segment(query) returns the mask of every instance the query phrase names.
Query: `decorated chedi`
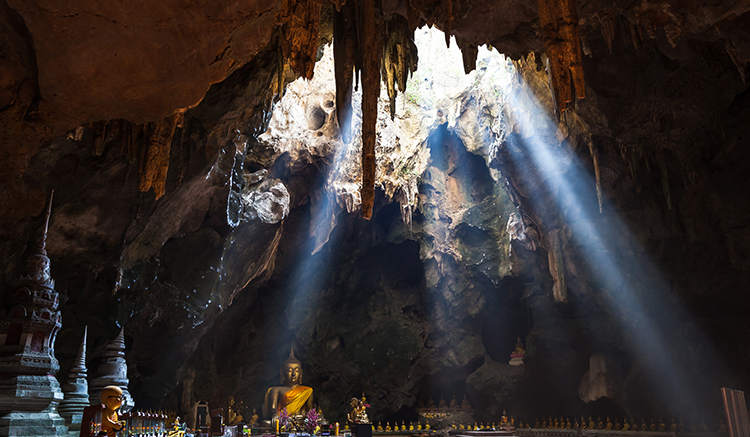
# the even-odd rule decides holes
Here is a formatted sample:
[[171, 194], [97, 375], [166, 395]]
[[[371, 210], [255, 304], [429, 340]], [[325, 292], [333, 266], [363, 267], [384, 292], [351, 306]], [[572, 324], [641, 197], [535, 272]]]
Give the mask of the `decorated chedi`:
[[59, 369], [59, 364], [54, 354], [55, 339], [61, 327], [61, 316], [58, 307], [59, 301], [50, 272], [50, 262], [46, 250], [46, 240], [51, 210], [52, 195], [50, 196], [43, 233], [39, 243], [30, 253], [23, 266], [21, 274], [9, 290], [3, 292], [2, 312], [0, 312], [0, 411], [0, 436], [36, 436], [40, 437], [64, 435], [67, 431], [64, 421], [57, 412], [57, 405], [64, 398], [59, 384], [54, 376]]
[[520, 336], [518, 336], [516, 346], [513, 352], [510, 354], [511, 358], [508, 364], [516, 366], [523, 365], [523, 358], [525, 354], [524, 344], [521, 341]]
[[76, 359], [69, 373], [67, 381], [63, 385], [62, 389], [64, 397], [58, 408], [59, 415], [64, 418], [70, 430], [75, 432], [80, 431], [83, 409], [89, 405], [89, 399], [87, 378], [86, 357], [86, 350], [87, 328], [85, 328], [82, 342]]
[[121, 413], [126, 413], [132, 409], [135, 405], [134, 401], [127, 388], [129, 381], [127, 377], [127, 365], [124, 356], [125, 345], [124, 340], [124, 328], [122, 328], [117, 338], [109, 342], [105, 347], [106, 351], [104, 359], [97, 371], [97, 377], [92, 380], [89, 386], [89, 395], [93, 405], [98, 403], [102, 390], [108, 386], [119, 386], [122, 390], [122, 405], [120, 409]]

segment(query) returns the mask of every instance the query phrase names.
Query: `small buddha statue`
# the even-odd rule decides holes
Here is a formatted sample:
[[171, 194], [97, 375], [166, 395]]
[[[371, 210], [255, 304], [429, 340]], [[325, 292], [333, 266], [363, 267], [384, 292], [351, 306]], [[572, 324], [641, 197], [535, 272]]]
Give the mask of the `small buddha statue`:
[[630, 430], [631, 427], [628, 421], [627, 417], [625, 417], [624, 420], [621, 430], [626, 431]]
[[462, 409], [466, 409], [470, 408], [470, 405], [468, 400], [465, 394], [464, 395], [461, 403], [461, 407]]
[[479, 430], [478, 424], [475, 422], [473, 426], [472, 430], [476, 431]]
[[549, 416], [548, 427], [550, 429], [554, 429], [554, 424], [553, 420], [551, 416]]
[[693, 421], [692, 418], [689, 423], [689, 427], [691, 432], [697, 432], [698, 429], [696, 425]]
[[415, 429], [413, 422], [410, 422], [409, 431], [414, 431]]
[[590, 414], [589, 419], [589, 421], [587, 427], [587, 429], [591, 430], [596, 429], [596, 423], [592, 420], [592, 416]]
[[709, 430], [709, 429], [705, 421], [705, 418], [703, 418], [701, 424], [701, 431], [704, 432], [708, 432]]
[[430, 425], [428, 421], [426, 421], [425, 428], [423, 429], [428, 430], [430, 429]]
[[606, 421], [605, 428], [603, 429], [608, 430], [612, 430], [613, 426], [613, 425], [609, 417], [610, 416], [607, 416]]
[[251, 425], [257, 425], [259, 417], [257, 414], [257, 410], [255, 409], [253, 409], [253, 413], [252, 413], [250, 422], [248, 423]]
[[682, 417], [680, 417], [679, 421], [678, 428], [681, 433], [684, 433], [686, 428], [686, 427], [683, 421]]
[[575, 421], [573, 425], [573, 429], [580, 429], [580, 424], [578, 420], [576, 419], [574, 419]]
[[281, 386], [270, 387], [265, 395], [263, 416], [270, 419], [276, 416], [282, 409], [286, 409], [287, 413], [291, 416], [300, 416], [305, 414], [309, 410], [313, 408], [313, 388], [300, 385], [302, 374], [301, 362], [294, 356], [294, 352], [292, 347], [289, 357], [282, 363], [281, 374]]
[[587, 429], [587, 423], [584, 417], [582, 416], [581, 415], [580, 428], [578, 429], [583, 430]]
[[445, 409], [443, 408], [447, 408], [447, 405], [444, 398], [441, 396], [439, 401], [438, 408]]
[[719, 432], [727, 432], [727, 426], [723, 420], [724, 419], [720, 419], [719, 430]]
[[649, 431], [655, 431], [657, 430], [657, 426], [654, 422], [653, 419], [651, 419], [649, 427]]
[[552, 429], [558, 429], [560, 428], [557, 416], [555, 416], [554, 421], [554, 425], [553, 423]]
[[622, 425], [619, 423], [619, 419], [616, 418], [614, 424], [613, 429], [616, 430], [620, 430], [622, 429]]
[[566, 418], [565, 429], [571, 429], [572, 427], [572, 425], [569, 419], [570, 418]]
[[547, 421], [543, 416], [541, 426], [542, 429], [546, 429], [547, 427]]
[[383, 432], [384, 430], [382, 426], [381, 422], [378, 422], [377, 429], [378, 432]]
[[510, 426], [513, 427], [515, 426], [515, 420], [513, 415], [511, 415], [510, 418]]
[[660, 432], [665, 432], [667, 429], [666, 423], [665, 425], [660, 417], [659, 421], [658, 430]]
[[389, 422], [388, 421], [385, 429], [386, 432], [391, 432], [392, 430], [392, 429]]
[[536, 428], [540, 428], [540, 423], [538, 419], [539, 418], [535, 418], [534, 426], [532, 427]]
[[[678, 426], [675, 422], [673, 418], [671, 418], [671, 423], [669, 428], [670, 430], [670, 432], [676, 432], [678, 428]], [[684, 425], [683, 426], [684, 428]]]
[[106, 407], [102, 412], [102, 419], [101, 428], [102, 432], [105, 432], [107, 437], [116, 437], [117, 433], [121, 431], [124, 427], [126, 422], [118, 420], [117, 410], [122, 407], [123, 397], [123, 392], [121, 388], [117, 386], [106, 386], [102, 391], [100, 395], [100, 402]]
[[459, 429], [461, 430], [465, 430], [465, 425], [461, 422], [459, 425]]
[[604, 428], [604, 424], [601, 419], [599, 415], [597, 419], [596, 429], [602, 429]]
[[454, 420], [453, 422], [452, 420], [451, 427], [453, 429], [457, 429], [457, 427]]
[[457, 408], [458, 406], [457, 401], [454, 394], [454, 396], [451, 399], [450, 404], [450, 408]]
[[434, 400], [433, 400], [431, 396], [428, 400], [427, 406], [425, 407], [430, 408], [435, 408]]
[[513, 354], [525, 354], [525, 351], [524, 346], [520, 338], [520, 334], [518, 337], [517, 335], [517, 341]]

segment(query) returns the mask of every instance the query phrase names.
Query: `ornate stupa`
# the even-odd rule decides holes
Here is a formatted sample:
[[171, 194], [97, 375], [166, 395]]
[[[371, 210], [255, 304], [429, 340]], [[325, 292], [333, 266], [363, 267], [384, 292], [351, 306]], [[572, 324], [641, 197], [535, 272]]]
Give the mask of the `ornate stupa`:
[[83, 340], [79, 349], [78, 355], [69, 373], [67, 381], [62, 386], [64, 397], [58, 408], [59, 415], [64, 418], [71, 432], [72, 431], [80, 431], [83, 409], [89, 405], [86, 360], [86, 350], [87, 328], [85, 328], [84, 333]]
[[124, 326], [119, 333], [118, 337], [108, 343], [105, 348], [107, 351], [104, 358], [97, 371], [97, 377], [92, 380], [89, 386], [90, 404], [95, 405], [100, 402], [100, 394], [103, 388], [110, 385], [114, 385], [120, 387], [123, 391], [123, 403], [120, 411], [125, 413], [131, 410], [135, 405], [134, 401], [127, 388], [129, 381], [127, 377], [127, 365], [124, 356], [125, 345], [124, 340]]
[[59, 384], [54, 376], [59, 369], [59, 364], [54, 354], [56, 336], [61, 327], [58, 294], [54, 289], [54, 281], [50, 274], [50, 262], [46, 250], [46, 240], [51, 210], [52, 195], [50, 195], [45, 224], [40, 242], [34, 249], [30, 250], [19, 277], [4, 296], [0, 321], [0, 343], [2, 350], [0, 357], [0, 435], [53, 436], [64, 435], [67, 431], [64, 421], [57, 412], [57, 405], [64, 398]]

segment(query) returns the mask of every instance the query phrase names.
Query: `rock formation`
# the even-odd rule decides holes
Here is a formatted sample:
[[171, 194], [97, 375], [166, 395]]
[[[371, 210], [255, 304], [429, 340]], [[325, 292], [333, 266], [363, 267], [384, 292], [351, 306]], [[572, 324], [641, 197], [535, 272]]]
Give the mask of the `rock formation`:
[[90, 405], [89, 400], [86, 361], [86, 341], [88, 328], [85, 326], [83, 338], [78, 354], [69, 373], [66, 381], [62, 387], [64, 397], [58, 408], [59, 415], [64, 418], [70, 431], [75, 432], [80, 430], [82, 417], [84, 408]]

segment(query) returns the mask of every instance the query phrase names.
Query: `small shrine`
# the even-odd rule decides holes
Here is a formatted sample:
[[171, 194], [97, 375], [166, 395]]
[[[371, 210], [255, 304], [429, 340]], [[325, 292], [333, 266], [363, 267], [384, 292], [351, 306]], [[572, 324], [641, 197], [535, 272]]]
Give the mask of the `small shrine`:
[[524, 344], [522, 342], [520, 336], [518, 336], [516, 346], [514, 350], [510, 355], [511, 358], [509, 362], [510, 365], [517, 366], [523, 365], [523, 358], [525, 354]]

